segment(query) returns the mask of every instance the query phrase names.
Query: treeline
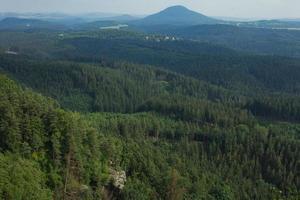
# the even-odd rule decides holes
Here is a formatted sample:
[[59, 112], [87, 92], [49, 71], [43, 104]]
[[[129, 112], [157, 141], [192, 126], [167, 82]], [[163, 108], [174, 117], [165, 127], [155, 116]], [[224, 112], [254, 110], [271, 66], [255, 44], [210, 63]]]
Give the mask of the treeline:
[[218, 102], [213, 102], [206, 100], [200, 100], [198, 99], [174, 96], [167, 96], [163, 98], [153, 98], [148, 101], [139, 108], [139, 111], [154, 111], [163, 115], [169, 117], [186, 121], [194, 122], [204, 124], [216, 124], [222, 127], [231, 127], [237, 124], [244, 123], [253, 123], [254, 119], [251, 114], [246, 111], [248, 110], [243, 110], [237, 107], [233, 106], [229, 104]]
[[251, 100], [249, 100], [245, 106], [245, 108], [249, 110], [255, 115], [275, 120], [281, 120], [297, 122], [300, 120], [300, 98], [299, 96], [285, 95], [275, 94], [277, 95], [265, 95], [263, 96], [259, 95]]
[[104, 62], [101, 64], [81, 64], [69, 62], [33, 61], [25, 59], [17, 59], [13, 57], [0, 56], [0, 69], [4, 71], [25, 85], [46, 95], [54, 98], [65, 108], [77, 111], [86, 112], [95, 112], [99, 111], [114, 112], [134, 112], [137, 108], [151, 97], [171, 94], [181, 96], [188, 96], [214, 100], [218, 99], [222, 100], [231, 99], [233, 95], [224, 89], [190, 78], [177, 74], [158, 69], [127, 63], [116, 63]]

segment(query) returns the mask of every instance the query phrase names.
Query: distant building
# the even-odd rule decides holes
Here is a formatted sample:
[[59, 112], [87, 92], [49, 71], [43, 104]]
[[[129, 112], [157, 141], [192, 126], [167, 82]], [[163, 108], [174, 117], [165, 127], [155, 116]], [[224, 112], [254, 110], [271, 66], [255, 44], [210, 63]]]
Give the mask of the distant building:
[[13, 51], [9, 50], [5, 51], [5, 54], [16, 55], [18, 55], [18, 52]]
[[117, 29], [118, 30], [122, 28], [128, 27], [128, 25], [124, 24], [118, 24], [120, 25], [112, 26], [100, 27], [101, 31], [102, 30]]

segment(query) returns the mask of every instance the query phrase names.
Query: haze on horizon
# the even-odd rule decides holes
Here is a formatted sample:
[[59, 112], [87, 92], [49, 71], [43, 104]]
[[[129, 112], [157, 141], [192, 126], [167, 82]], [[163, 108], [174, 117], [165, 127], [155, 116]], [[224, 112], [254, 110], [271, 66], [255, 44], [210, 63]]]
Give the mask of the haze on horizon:
[[173, 5], [182, 5], [188, 8], [206, 15], [211, 16], [236, 17], [239, 18], [300, 18], [300, 0], [151, 0], [151, 2], [144, 0], [78, 0], [29, 0], [0, 0], [0, 12], [57, 12], [74, 14], [75, 13], [83, 13], [96, 12], [121, 14], [142, 15], [152, 14]]

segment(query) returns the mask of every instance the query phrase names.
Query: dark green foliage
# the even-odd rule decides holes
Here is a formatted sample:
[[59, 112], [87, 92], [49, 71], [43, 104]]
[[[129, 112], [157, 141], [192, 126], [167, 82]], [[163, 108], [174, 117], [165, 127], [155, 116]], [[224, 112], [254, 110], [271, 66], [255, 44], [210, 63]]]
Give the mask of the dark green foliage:
[[124, 190], [122, 197], [122, 199], [141, 200], [149, 200], [153, 199], [153, 191], [151, 191], [151, 189], [137, 178], [132, 178], [128, 180], [126, 188]]
[[63, 43], [73, 46], [75, 49], [70, 51], [66, 51], [65, 56], [70, 59], [80, 61], [98, 61], [102, 58], [107, 58], [113, 60], [123, 60], [143, 64], [149, 64], [170, 70], [231, 89], [237, 90], [242, 93], [251, 94], [255, 91], [262, 92], [266, 92], [299, 93], [300, 62], [299, 59], [295, 59], [277, 56], [268, 56], [246, 55], [221, 46], [214, 45], [207, 43], [192, 42], [187, 40], [171, 41], [169, 40], [165, 41], [164, 37], [158, 36], [147, 40], [139, 37], [131, 38], [125, 38], [119, 37], [111, 39], [104, 38], [101, 35], [97, 37], [78, 36], [63, 40]]
[[0, 59], [0, 69], [4, 70], [26, 85], [48, 96], [50, 96], [58, 100], [64, 108], [78, 111], [89, 112], [103, 111], [116, 112], [133, 112], [146, 101], [152, 97], [171, 94], [181, 96], [188, 96], [200, 98], [219, 99], [229, 99], [231, 95], [225, 90], [200, 81], [173, 73], [161, 70], [143, 66], [126, 63], [119, 63], [115, 64], [111, 63], [95, 64], [79, 64], [67, 62], [34, 62], [23, 59], [15, 59], [12, 57], [2, 56]]
[[[137, 33], [126, 31], [115, 31], [73, 32], [65, 32], [62, 38], [59, 32], [49, 32], [37, 31], [22, 33], [0, 32], [0, 40], [3, 48], [7, 49], [16, 46], [19, 50], [21, 54], [36, 58], [58, 59], [78, 61], [96, 62], [100, 62], [104, 59], [133, 62], [143, 64], [148, 64], [174, 71], [219, 85], [223, 87], [233, 89], [243, 93], [249, 93], [253, 94], [253, 91], [266, 92], [299, 93], [299, 59], [295, 59], [284, 57], [279, 57], [273, 53], [269, 56], [248, 55], [216, 44], [179, 39], [170, 35], [168, 40], [163, 36]], [[291, 44], [297, 43], [299, 36], [298, 31], [270, 30], [250, 29], [255, 32], [264, 33], [270, 31], [275, 34], [283, 35], [288, 35], [294, 41], [288, 43]], [[281, 50], [284, 48], [268, 47], [272, 50], [276, 49]], [[279, 42], [274, 39], [271, 44], [278, 44]], [[269, 36], [264, 36], [262, 40], [267, 40]], [[249, 36], [250, 39], [256, 40], [256, 37]], [[217, 33], [222, 35], [222, 30]], [[232, 33], [227, 34], [232, 38]], [[237, 44], [243, 44], [242, 41]], [[256, 42], [250, 42], [252, 45]], [[248, 49], [246, 46], [242, 49]], [[218, 35], [214, 37], [220, 38]]]
[[[25, 91], [6, 78], [1, 75], [1, 109], [5, 114], [1, 116], [1, 137], [6, 138], [1, 144], [1, 152], [10, 152], [15, 154], [16, 160], [1, 161], [1, 164], [8, 162], [28, 162], [29, 170], [38, 170], [33, 174], [41, 179], [36, 178], [31, 186], [39, 188], [37, 195], [45, 195], [49, 197], [51, 190], [56, 199], [66, 198], [71, 199], [78, 198], [93, 199], [104, 193], [101, 187], [106, 187], [109, 194], [108, 160], [112, 163], [110, 167], [125, 169], [127, 180], [124, 190], [112, 194], [121, 199], [224, 199], [264, 199], [281, 197], [298, 198], [299, 178], [296, 171], [299, 167], [299, 135], [297, 127], [290, 126], [288, 133], [282, 132], [284, 125], [260, 125], [247, 113], [229, 105], [225, 106], [221, 104], [190, 99], [178, 99], [171, 104], [171, 97], [151, 101], [145, 104], [144, 110], [152, 113], [122, 114], [94, 114], [80, 117], [78, 114], [68, 113], [59, 109], [55, 103], [29, 91]], [[30, 189], [25, 191], [18, 189], [4, 188], [10, 194], [29, 194]], [[22, 184], [21, 180], [16, 179], [17, 184]], [[8, 159], [11, 155], [3, 156]]]
[[253, 114], [265, 117], [266, 118], [281, 120], [286, 120], [299, 121], [300, 119], [300, 101], [299, 96], [285, 95], [280, 95], [276, 94], [278, 95], [274, 95], [268, 96], [269, 95], [255, 97], [252, 101], [249, 101], [245, 107], [250, 110]]
[[[16, 164], [11, 163], [14, 158], [4, 157], [0, 164], [12, 165], [16, 166], [16, 178], [16, 187], [6, 186], [9, 188], [4, 188], [3, 195], [10, 195], [7, 199], [23, 199], [25, 195], [32, 195], [35, 186], [39, 195], [43, 198], [49, 197], [47, 191], [52, 189], [55, 198], [70, 197], [79, 195], [81, 185], [88, 185], [88, 189], [96, 194], [101, 184], [107, 182], [106, 167], [106, 163], [101, 154], [99, 143], [99, 135], [84, 122], [80, 118], [77, 114], [68, 113], [59, 109], [55, 102], [32, 92], [27, 90], [23, 90], [13, 82], [2, 75], [0, 77], [0, 108], [1, 112], [0, 119], [0, 133], [1, 139], [0, 148], [2, 153], [9, 152], [16, 154]], [[34, 182], [31, 189], [28, 185], [28, 190], [20, 185], [28, 179]], [[24, 165], [24, 175], [18, 174], [21, 169], [20, 165]], [[44, 182], [47, 182], [47, 189], [42, 189], [45, 187]], [[34, 196], [29, 199], [40, 199]], [[18, 157], [27, 158], [24, 161]], [[12, 173], [10, 171], [2, 173]], [[28, 173], [26, 178], [26, 169]], [[9, 183], [14, 185], [14, 182]]]
[[[178, 171], [176, 188], [174, 192], [178, 192], [190, 199], [270, 199], [282, 197], [296, 198], [299, 192], [299, 177], [296, 172], [299, 167], [299, 140], [292, 136], [293, 131], [297, 132], [298, 128], [290, 126], [288, 132], [273, 132], [281, 129], [276, 124], [263, 126], [256, 124], [247, 124], [238, 123], [228, 128], [223, 128], [217, 125], [177, 120], [173, 120], [153, 114], [144, 113], [132, 115], [96, 114], [88, 116], [88, 120], [93, 122], [92, 125], [102, 132], [106, 133], [108, 138], [115, 134], [113, 141], [117, 139], [117, 135], [122, 136], [119, 140], [120, 148], [114, 148], [114, 155], [120, 155], [113, 158], [124, 169], [129, 177], [133, 177], [135, 181], [130, 180], [124, 191], [125, 196], [135, 195], [137, 190], [143, 190], [147, 198], [151, 195], [151, 199], [163, 196], [169, 191], [172, 178], [168, 179], [172, 167]], [[142, 184], [139, 189], [133, 190], [136, 184]]]
[[234, 199], [234, 197], [228, 186], [224, 185], [224, 186], [217, 185], [213, 187], [209, 192], [209, 193], [214, 199], [219, 200], [230, 200]]
[[23, 159], [18, 156], [10, 154], [0, 154], [0, 177], [1, 175], [0, 184], [0, 199], [11, 200], [20, 200], [24, 199], [41, 200], [48, 200], [52, 199], [52, 195], [51, 191], [47, 188], [46, 183], [46, 179], [45, 175], [40, 170], [37, 164], [33, 161]]
[[178, 118], [182, 120], [193, 122], [215, 124], [217, 124], [223, 127], [230, 127], [236, 124], [243, 123], [251, 123], [252, 119], [250, 115], [247, 112], [247, 111], [235, 108], [229, 104], [213, 103], [211, 101], [203, 100], [199, 100], [190, 98], [170, 97], [166, 97], [162, 98], [154, 98], [150, 100], [140, 107], [140, 111], [155, 111], [164, 115], [171, 117]]

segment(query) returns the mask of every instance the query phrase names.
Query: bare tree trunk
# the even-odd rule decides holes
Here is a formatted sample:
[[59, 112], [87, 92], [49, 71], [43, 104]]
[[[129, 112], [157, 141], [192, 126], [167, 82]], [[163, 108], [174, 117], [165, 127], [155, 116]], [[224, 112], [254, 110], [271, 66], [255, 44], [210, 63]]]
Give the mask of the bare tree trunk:
[[68, 153], [67, 158], [66, 172], [65, 176], [64, 185], [64, 189], [63, 200], [66, 200], [67, 192], [67, 186], [69, 174], [69, 168], [71, 159], [71, 155], [72, 154]]

